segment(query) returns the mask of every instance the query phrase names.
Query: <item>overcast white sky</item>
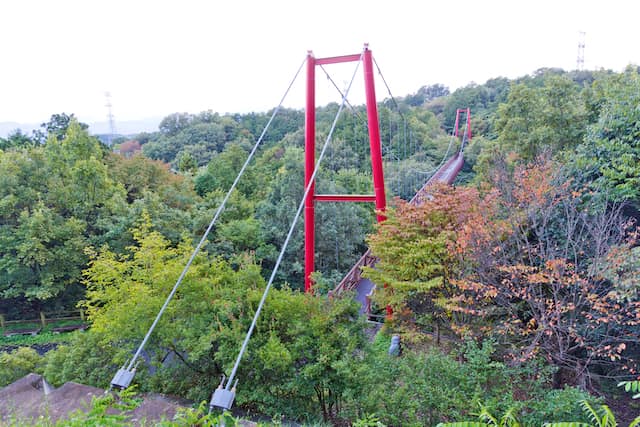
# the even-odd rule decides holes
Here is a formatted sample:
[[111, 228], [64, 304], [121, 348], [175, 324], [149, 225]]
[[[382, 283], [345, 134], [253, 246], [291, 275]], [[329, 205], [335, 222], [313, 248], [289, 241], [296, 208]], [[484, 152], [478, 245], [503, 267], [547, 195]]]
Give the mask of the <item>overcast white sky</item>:
[[[0, 122], [10, 121], [39, 123], [60, 112], [74, 113], [83, 121], [102, 121], [107, 117], [105, 91], [110, 91], [116, 122], [184, 111], [195, 113], [209, 109], [222, 113], [264, 111], [276, 105], [309, 49], [318, 57], [357, 53], [367, 41], [393, 93], [396, 97], [415, 92], [421, 85], [442, 83], [453, 89], [473, 81], [479, 84], [494, 76], [518, 77], [541, 67], [575, 68], [579, 31], [586, 31], [585, 67], [620, 70], [630, 63], [640, 64], [640, 2], [636, 0], [578, 1], [546, 0], [527, 1], [455, 0], [426, 1], [300, 0], [147, 1], [131, 0], [1, 0], [0, 9]], [[301, 78], [286, 105], [301, 109], [305, 86]], [[327, 68], [340, 86], [344, 86], [354, 68]], [[377, 82], [378, 99], [384, 98], [387, 90]], [[319, 90], [328, 82], [318, 75]], [[340, 99], [320, 97], [319, 103]], [[356, 92], [352, 101], [360, 104]]]

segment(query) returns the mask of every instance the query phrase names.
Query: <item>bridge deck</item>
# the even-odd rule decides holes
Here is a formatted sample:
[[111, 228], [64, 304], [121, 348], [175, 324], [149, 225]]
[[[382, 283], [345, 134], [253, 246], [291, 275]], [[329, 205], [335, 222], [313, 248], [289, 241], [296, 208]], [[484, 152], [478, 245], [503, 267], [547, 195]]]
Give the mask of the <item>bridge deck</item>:
[[362, 315], [366, 314], [368, 308], [368, 304], [367, 297], [371, 292], [376, 285], [370, 280], [365, 278], [361, 278], [358, 282], [355, 289], [356, 291], [356, 299], [361, 305], [359, 312]]

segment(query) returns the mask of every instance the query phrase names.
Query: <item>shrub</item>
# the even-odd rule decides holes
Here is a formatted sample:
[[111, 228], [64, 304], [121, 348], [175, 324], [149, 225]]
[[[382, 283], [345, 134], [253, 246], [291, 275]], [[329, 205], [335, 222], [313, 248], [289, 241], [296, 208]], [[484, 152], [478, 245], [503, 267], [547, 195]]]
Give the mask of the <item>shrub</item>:
[[20, 347], [12, 352], [6, 352], [0, 353], [0, 387], [3, 387], [30, 373], [39, 373], [42, 369], [43, 358], [33, 349], [29, 347]]
[[112, 377], [119, 367], [115, 362], [117, 350], [112, 347], [101, 342], [98, 336], [90, 331], [85, 332], [77, 332], [68, 344], [63, 345], [47, 353], [44, 369], [44, 376], [53, 386], [59, 386], [66, 382], [71, 381], [93, 386], [107, 388]]
[[538, 363], [530, 363], [513, 368], [495, 359], [493, 344], [489, 340], [480, 345], [472, 341], [466, 342], [460, 349], [460, 354], [445, 354], [439, 351], [420, 352], [406, 349], [400, 358], [391, 358], [387, 355], [388, 337], [377, 339], [370, 351], [352, 375], [351, 387], [344, 395], [344, 415], [351, 419], [358, 419], [375, 413], [382, 423], [389, 425], [433, 425], [471, 418], [481, 402], [488, 412], [502, 414], [510, 411], [526, 425], [540, 425], [544, 422], [560, 417], [566, 419], [586, 420], [576, 403], [589, 395], [574, 388], [560, 390], [549, 390], [551, 371]]

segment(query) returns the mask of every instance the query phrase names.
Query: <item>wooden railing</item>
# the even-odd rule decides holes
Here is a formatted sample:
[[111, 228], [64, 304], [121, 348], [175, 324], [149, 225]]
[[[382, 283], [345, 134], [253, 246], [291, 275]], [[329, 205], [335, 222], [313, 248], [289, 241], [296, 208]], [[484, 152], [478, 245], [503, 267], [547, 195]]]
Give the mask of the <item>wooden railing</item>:
[[5, 320], [4, 316], [0, 313], [0, 328], [5, 336], [30, 334], [35, 335], [51, 324], [67, 321], [78, 321], [71, 325], [60, 326], [50, 329], [54, 332], [62, 332], [67, 330], [80, 329], [86, 328], [84, 311], [79, 310], [68, 311], [52, 312], [47, 313], [43, 312], [38, 313], [40, 318], [15, 320]]

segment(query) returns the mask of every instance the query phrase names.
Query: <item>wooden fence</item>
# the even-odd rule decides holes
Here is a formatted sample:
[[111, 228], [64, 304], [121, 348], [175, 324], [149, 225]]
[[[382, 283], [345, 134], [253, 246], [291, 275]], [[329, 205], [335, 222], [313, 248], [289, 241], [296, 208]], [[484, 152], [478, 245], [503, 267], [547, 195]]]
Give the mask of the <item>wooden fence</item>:
[[86, 328], [85, 315], [82, 310], [70, 310], [72, 311], [46, 312], [40, 312], [38, 318], [14, 320], [6, 320], [4, 315], [0, 314], [0, 328], [5, 336], [30, 334], [35, 335], [44, 329], [49, 325], [70, 321], [75, 321], [73, 324], [63, 325], [50, 329], [54, 332], [62, 332], [70, 330]]

